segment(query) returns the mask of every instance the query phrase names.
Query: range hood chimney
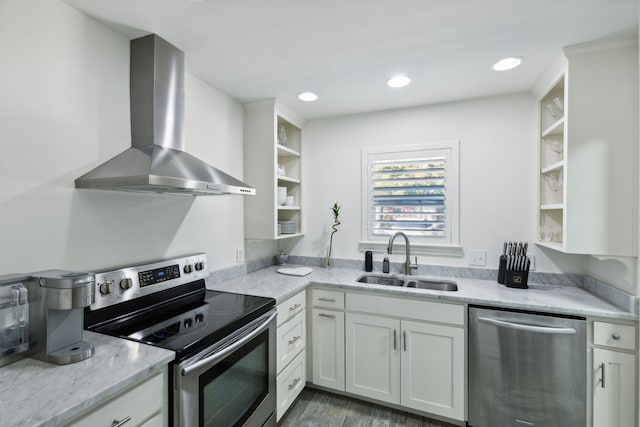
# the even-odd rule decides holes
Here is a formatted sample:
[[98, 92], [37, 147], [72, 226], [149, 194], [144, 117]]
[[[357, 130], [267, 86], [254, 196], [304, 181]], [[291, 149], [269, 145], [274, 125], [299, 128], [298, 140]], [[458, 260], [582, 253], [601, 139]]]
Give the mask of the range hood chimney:
[[203, 161], [185, 152], [184, 129], [184, 53], [157, 35], [151, 35], [132, 40], [130, 46], [130, 79], [131, 147], [115, 157], [75, 180], [76, 188], [80, 188], [159, 193], [190, 196], [230, 194], [255, 195], [254, 189]]

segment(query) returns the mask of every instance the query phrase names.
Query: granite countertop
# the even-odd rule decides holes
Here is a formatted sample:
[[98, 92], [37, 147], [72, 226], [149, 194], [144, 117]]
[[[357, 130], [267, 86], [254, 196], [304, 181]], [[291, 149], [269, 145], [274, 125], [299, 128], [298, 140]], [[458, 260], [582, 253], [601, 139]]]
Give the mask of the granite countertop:
[[124, 389], [147, 376], [153, 371], [164, 366], [175, 358], [175, 352], [87, 331], [84, 331], [83, 339], [95, 344], [95, 354], [90, 358], [83, 361], [66, 365], [57, 365], [30, 358], [26, 358], [0, 368], [0, 427], [34, 427], [57, 426], [64, 424], [84, 411], [114, 396]]
[[528, 289], [513, 289], [489, 280], [447, 277], [431, 277], [437, 280], [449, 280], [457, 282], [459, 290], [455, 292], [436, 291], [360, 283], [355, 280], [365, 272], [361, 270], [342, 268], [324, 268], [314, 267], [312, 273], [304, 277], [284, 275], [277, 273], [278, 265], [227, 280], [218, 281], [210, 277], [207, 283], [208, 289], [249, 294], [275, 298], [278, 304], [310, 285], [320, 285], [348, 291], [367, 291], [396, 296], [455, 303], [464, 303], [563, 314], [598, 317], [638, 321], [638, 316], [613, 305], [579, 287], [562, 285], [561, 286], [530, 284]]

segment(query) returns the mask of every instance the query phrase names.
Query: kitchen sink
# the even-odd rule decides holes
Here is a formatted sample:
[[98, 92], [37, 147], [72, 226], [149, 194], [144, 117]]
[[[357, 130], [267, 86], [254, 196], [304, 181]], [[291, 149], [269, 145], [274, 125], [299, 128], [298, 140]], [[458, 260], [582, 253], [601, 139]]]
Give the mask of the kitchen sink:
[[418, 280], [410, 280], [406, 285], [406, 287], [413, 288], [434, 290], [447, 291], [449, 292], [458, 290], [457, 284], [453, 282], [447, 281]]
[[410, 288], [434, 290], [451, 292], [459, 289], [455, 282], [443, 280], [431, 280], [422, 278], [389, 276], [383, 275], [362, 275], [356, 280], [361, 283], [374, 284], [386, 286], [406, 287]]
[[370, 284], [375, 284], [389, 286], [399, 286], [401, 287], [405, 285], [405, 281], [404, 279], [385, 276], [373, 275], [363, 275], [357, 279], [358, 282]]

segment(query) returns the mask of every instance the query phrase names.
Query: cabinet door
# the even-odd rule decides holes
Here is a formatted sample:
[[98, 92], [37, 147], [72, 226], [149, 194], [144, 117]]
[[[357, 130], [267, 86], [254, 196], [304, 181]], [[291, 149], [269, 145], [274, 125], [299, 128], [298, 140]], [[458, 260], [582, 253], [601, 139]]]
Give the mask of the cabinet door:
[[593, 382], [593, 427], [622, 427], [635, 425], [635, 411], [634, 407], [635, 397], [635, 355], [596, 348], [594, 349]]
[[346, 313], [346, 391], [355, 394], [392, 403], [400, 403], [400, 320], [360, 314]]
[[465, 367], [464, 356], [465, 352], [464, 339], [464, 330], [460, 328], [408, 321], [402, 320], [401, 367], [402, 388], [401, 393], [401, 405], [427, 412], [459, 420], [464, 420], [464, 389]]
[[323, 309], [313, 308], [312, 313], [312, 347], [313, 383], [322, 386], [342, 391], [344, 391], [345, 386], [344, 331], [344, 313], [336, 311]]

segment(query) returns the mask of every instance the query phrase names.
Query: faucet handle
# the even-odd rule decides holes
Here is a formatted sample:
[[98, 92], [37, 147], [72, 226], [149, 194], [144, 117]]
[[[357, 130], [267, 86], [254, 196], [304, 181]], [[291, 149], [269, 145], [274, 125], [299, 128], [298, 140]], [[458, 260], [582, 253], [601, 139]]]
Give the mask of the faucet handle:
[[411, 269], [417, 269], [418, 267], [417, 255], [416, 257], [415, 255], [415, 262], [414, 264], [410, 264], [409, 267]]

